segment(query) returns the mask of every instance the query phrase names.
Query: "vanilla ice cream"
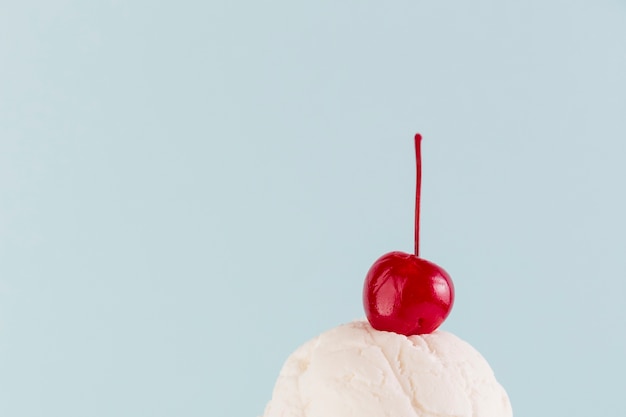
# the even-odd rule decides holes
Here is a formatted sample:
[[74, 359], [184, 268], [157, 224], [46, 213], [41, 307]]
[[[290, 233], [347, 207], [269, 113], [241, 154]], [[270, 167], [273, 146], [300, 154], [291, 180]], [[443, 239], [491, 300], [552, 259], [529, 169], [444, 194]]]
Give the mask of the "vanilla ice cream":
[[265, 411], [264, 417], [512, 417], [512, 410], [507, 394], [497, 381], [488, 363], [472, 346], [450, 333], [439, 331], [429, 334], [408, 337], [394, 333], [375, 330], [366, 322], [353, 322], [328, 331], [297, 349], [287, 360], [276, 383], [272, 398]]

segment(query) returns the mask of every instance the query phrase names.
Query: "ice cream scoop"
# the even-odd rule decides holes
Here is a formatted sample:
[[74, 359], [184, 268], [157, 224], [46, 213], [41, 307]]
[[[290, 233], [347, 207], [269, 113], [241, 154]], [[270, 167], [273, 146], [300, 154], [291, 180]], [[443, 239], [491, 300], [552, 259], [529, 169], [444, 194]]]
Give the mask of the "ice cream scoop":
[[359, 321], [343, 325], [324, 333], [301, 347], [288, 358], [281, 371], [270, 402], [267, 406], [263, 417], [512, 417], [511, 407], [507, 394], [497, 381], [488, 363], [472, 346], [450, 333], [437, 330], [450, 313], [454, 300], [454, 285], [446, 271], [435, 264], [419, 257], [419, 234], [421, 171], [421, 135], [417, 134], [415, 140], [417, 171], [416, 183], [415, 254], [394, 251], [381, 256], [369, 270], [364, 283], [363, 300], [367, 321]]
[[337, 327], [324, 333], [300, 347], [286, 361], [275, 385], [272, 398], [266, 409], [263, 417], [512, 417], [512, 411], [508, 396], [496, 379], [488, 363], [471, 345], [450, 333], [438, 330], [430, 334], [407, 336], [396, 333], [376, 330], [367, 321], [357, 321]]

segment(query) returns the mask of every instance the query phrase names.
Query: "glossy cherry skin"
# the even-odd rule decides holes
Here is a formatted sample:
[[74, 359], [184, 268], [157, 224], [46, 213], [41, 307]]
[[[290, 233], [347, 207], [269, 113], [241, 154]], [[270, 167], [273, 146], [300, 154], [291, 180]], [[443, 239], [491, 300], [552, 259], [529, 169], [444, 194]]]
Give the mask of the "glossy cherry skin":
[[373, 265], [366, 276], [363, 293], [363, 299], [366, 315], [371, 325], [377, 330], [388, 331], [406, 335], [427, 334], [437, 329], [450, 313], [454, 300], [454, 289], [452, 281], [445, 270], [433, 263], [411, 254], [396, 251], [388, 253], [379, 258]]

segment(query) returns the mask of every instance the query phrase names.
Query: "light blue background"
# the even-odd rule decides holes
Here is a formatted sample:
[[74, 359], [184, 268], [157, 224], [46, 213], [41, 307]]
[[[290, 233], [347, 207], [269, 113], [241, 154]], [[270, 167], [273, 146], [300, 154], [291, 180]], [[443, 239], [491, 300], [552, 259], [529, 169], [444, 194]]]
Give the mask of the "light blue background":
[[626, 2], [614, 0], [442, 1], [180, 2], [43, 0], [0, 2], [0, 417], [260, 416], [282, 362], [294, 348], [324, 330], [362, 316], [361, 287], [366, 270], [377, 257], [390, 250], [411, 250], [414, 170], [412, 136], [417, 130], [424, 134], [423, 256], [444, 266], [456, 281], [457, 303], [444, 327], [468, 340], [485, 355], [510, 395], [517, 416], [618, 416], [624, 414], [626, 255]]

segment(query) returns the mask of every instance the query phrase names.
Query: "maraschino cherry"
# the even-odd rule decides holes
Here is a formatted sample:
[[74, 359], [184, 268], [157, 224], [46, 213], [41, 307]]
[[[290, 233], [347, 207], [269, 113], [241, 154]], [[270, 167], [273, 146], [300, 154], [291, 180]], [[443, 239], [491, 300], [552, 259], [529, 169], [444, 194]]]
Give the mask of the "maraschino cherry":
[[366, 316], [374, 329], [408, 335], [427, 334], [437, 329], [450, 313], [454, 300], [454, 288], [451, 279], [445, 270], [433, 263], [419, 257], [419, 232], [421, 181], [421, 134], [415, 134], [415, 145], [417, 166], [415, 220], [415, 255], [396, 251], [385, 254], [373, 264], [366, 276], [363, 294], [363, 299]]

